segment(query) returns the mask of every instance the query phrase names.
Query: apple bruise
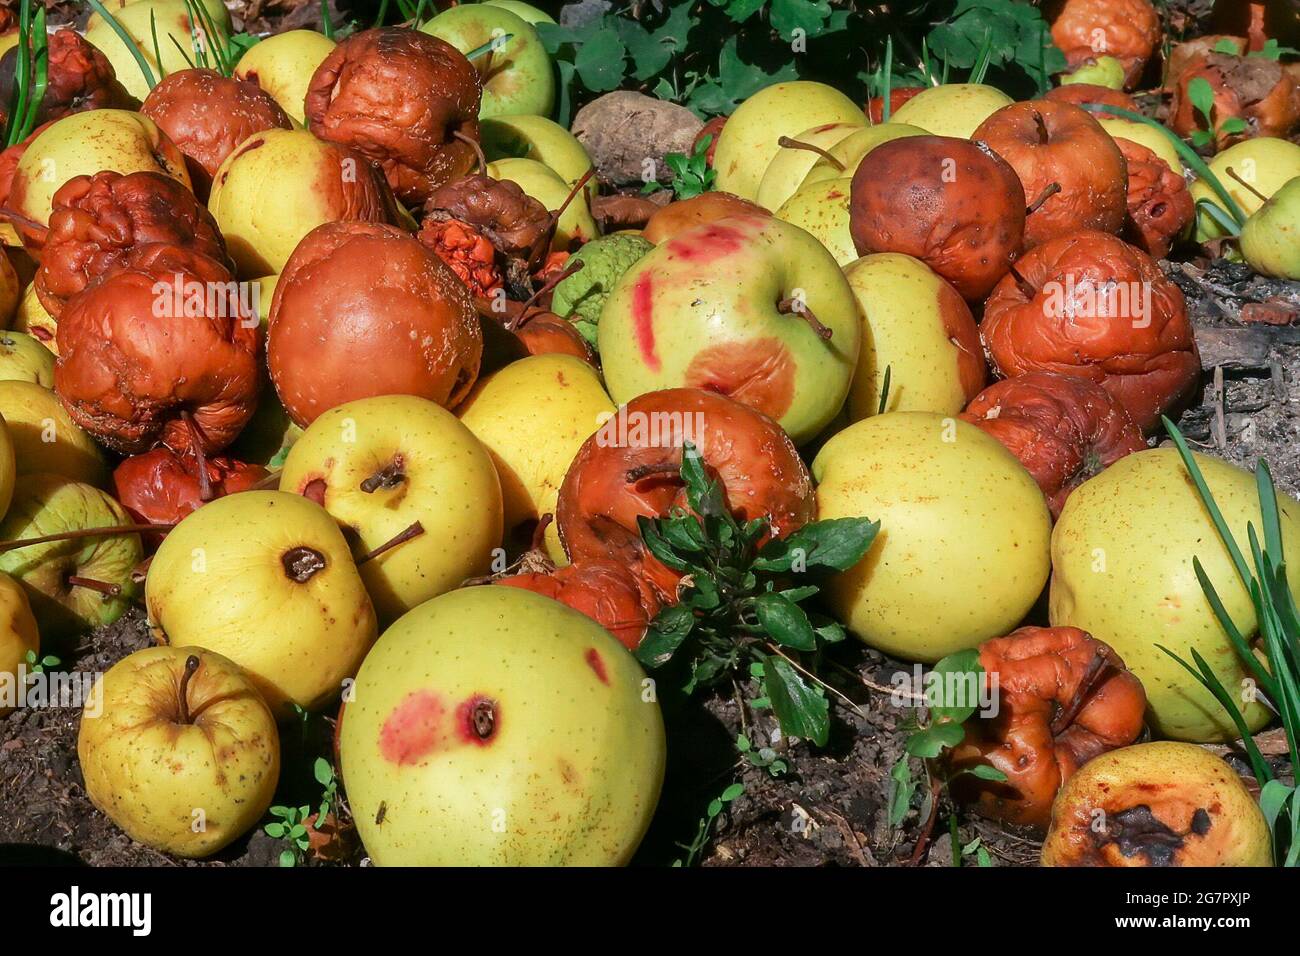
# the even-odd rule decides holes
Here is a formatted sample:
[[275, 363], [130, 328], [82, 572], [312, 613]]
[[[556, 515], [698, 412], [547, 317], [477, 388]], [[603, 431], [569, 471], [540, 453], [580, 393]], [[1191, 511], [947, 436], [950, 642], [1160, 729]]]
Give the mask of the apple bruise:
[[437, 692], [426, 689], [419, 689], [409, 693], [392, 711], [382, 725], [379, 735], [379, 749], [385, 760], [400, 766], [417, 765], [436, 752], [467, 744], [486, 747], [497, 737], [500, 724], [500, 707], [498, 701], [481, 694], [473, 694], [452, 709]]
[[746, 342], [724, 342], [701, 350], [687, 367], [684, 377], [684, 385], [724, 395], [760, 411], [774, 419], [780, 419], [792, 405], [795, 389], [795, 362], [788, 348], [778, 338], [766, 337]]
[[1109, 844], [1114, 844], [1123, 858], [1130, 859], [1141, 853], [1151, 866], [1164, 867], [1175, 865], [1176, 856], [1190, 836], [1204, 837], [1209, 833], [1212, 823], [1209, 813], [1202, 807], [1194, 811], [1187, 831], [1179, 834], [1154, 815], [1148, 805], [1140, 804], [1114, 814], [1104, 816], [1096, 840], [1099, 850]]

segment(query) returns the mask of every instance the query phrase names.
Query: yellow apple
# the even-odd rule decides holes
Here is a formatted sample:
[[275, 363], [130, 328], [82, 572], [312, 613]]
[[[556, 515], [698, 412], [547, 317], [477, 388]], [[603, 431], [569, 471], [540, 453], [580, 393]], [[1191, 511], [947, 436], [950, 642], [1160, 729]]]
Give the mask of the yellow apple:
[[57, 341], [57, 322], [40, 303], [34, 285], [29, 285], [23, 295], [12, 321], [11, 327], [13, 331], [29, 334], [33, 338], [53, 356], [58, 356]]
[[516, 588], [472, 587], [447, 593], [411, 611], [385, 632], [363, 665], [342, 721], [339, 752], [353, 817], [371, 861], [382, 866], [488, 865], [621, 865], [630, 859], [654, 814], [664, 771], [666, 737], [652, 687], [634, 659], [608, 632], [586, 616], [548, 598]]
[[837, 90], [825, 84], [809, 81], [773, 83], [744, 101], [728, 119], [718, 139], [714, 157], [714, 167], [717, 172], [716, 188], [755, 202], [761, 181], [769, 165], [781, 150], [779, 139], [783, 136], [794, 137], [813, 126], [831, 124], [865, 125], [866, 119], [862, 108]]
[[[775, 212], [798, 190], [808, 172], [820, 157], [819, 152], [794, 145], [780, 147], [764, 172], [757, 189], [755, 200], [761, 206]], [[865, 114], [859, 123], [832, 123], [822, 124], [803, 130], [791, 140], [827, 151], [854, 131], [865, 128]]]
[[[559, 174], [538, 160], [519, 158], [506, 158], [489, 163], [487, 173], [492, 179], [513, 181], [528, 195], [537, 200], [549, 211], [557, 211], [572, 189]], [[589, 241], [599, 234], [585, 195], [578, 195], [572, 200], [559, 220], [552, 244], [554, 250], [568, 250], [571, 244]]]
[[77, 740], [78, 759], [90, 801], [135, 841], [178, 856], [194, 858], [212, 855], [252, 828], [269, 807], [278, 783], [280, 760], [276, 721], [264, 700], [242, 670], [227, 658], [203, 648], [149, 647], [126, 656], [99, 678], [91, 695], [96, 707], [84, 710]]
[[873, 148], [891, 140], [911, 136], [927, 135], [926, 131], [914, 126], [891, 122], [867, 127], [854, 131], [830, 148], [828, 152], [834, 161], [829, 160], [825, 157], [817, 157], [805, 176], [803, 185], [830, 179], [851, 178], [862, 160]]
[[956, 290], [921, 261], [903, 254], [883, 253], [862, 257], [845, 268], [845, 274], [857, 301], [863, 325], [863, 344], [847, 405], [850, 421], [856, 421], [878, 413], [887, 368], [890, 376], [886, 411], [922, 411], [954, 416], [964, 408], [985, 383], [985, 364], [978, 335], [970, 310]]
[[47, 388], [53, 388], [54, 355], [32, 335], [18, 331], [8, 331], [0, 334], [0, 380], [15, 380], [33, 382]]
[[39, 632], [26, 593], [18, 583], [8, 575], [0, 571], [0, 719], [13, 710], [4, 706], [6, 699], [5, 684], [13, 689], [16, 698], [21, 669], [27, 659], [28, 654], [38, 655], [40, 648]]
[[927, 89], [913, 97], [892, 113], [889, 122], [915, 126], [935, 135], [963, 138], [969, 138], [984, 120], [999, 109], [1013, 102], [1012, 98], [992, 86], [980, 84], [958, 83], [945, 84]]
[[[562, 126], [546, 117], [534, 115], [511, 115], [486, 118], [480, 121], [480, 138], [487, 160], [492, 161], [509, 158], [524, 158], [539, 161], [551, 169], [571, 188], [592, 168], [592, 163], [585, 149], [575, 136]], [[594, 176], [585, 187], [589, 203], [598, 193], [598, 184]]]
[[[599, 374], [588, 364], [570, 355], [548, 354], [523, 358], [480, 380], [455, 413], [489, 450], [499, 476], [505, 504], [505, 526], [508, 531], [527, 521], [555, 513], [559, 488], [581, 445], [615, 409], [600, 380]], [[547, 552], [556, 563], [567, 563], [554, 522], [546, 530]]]
[[306, 496], [322, 505], [341, 525], [353, 532], [358, 557], [383, 545], [418, 522], [422, 532], [363, 564], [360, 571], [381, 622], [390, 622], [422, 602], [461, 585], [466, 579], [487, 574], [502, 537], [502, 491], [490, 455], [472, 432], [451, 413], [435, 403], [416, 396], [392, 395], [350, 401], [327, 411], [312, 422], [289, 451], [280, 475], [279, 489]]
[[317, 31], [301, 29], [276, 34], [263, 39], [245, 52], [236, 65], [234, 74], [237, 78], [253, 82], [273, 97], [285, 112], [300, 125], [305, 125], [304, 101], [312, 77], [316, 69], [337, 44]]
[[486, 5], [500, 7], [514, 13], [522, 19], [531, 24], [543, 23], [552, 24], [556, 22], [549, 14], [521, 0], [482, 0]]
[[1145, 124], [1120, 117], [1108, 117], [1103, 114], [1094, 117], [1104, 130], [1114, 138], [1128, 140], [1151, 150], [1168, 164], [1172, 170], [1182, 175], [1183, 170], [1182, 161], [1168, 134]]
[[537, 31], [528, 21], [503, 6], [474, 3], [449, 7], [419, 26], [419, 30], [444, 40], [466, 55], [490, 42], [499, 41], [491, 50], [476, 57], [473, 62], [480, 75], [482, 87], [481, 117], [522, 114], [549, 115], [554, 108], [556, 95], [555, 66]]
[[61, 186], [74, 177], [109, 170], [125, 174], [140, 171], [150, 171], [170, 176], [189, 187], [190, 182], [182, 154], [151, 120], [135, 112], [112, 109], [98, 109], [71, 114], [55, 121], [32, 141], [17, 164], [8, 201], [9, 206], [27, 218], [42, 224], [48, 223], [52, 197]]
[[[1217, 154], [1207, 163], [1210, 169], [1247, 216], [1253, 213], [1288, 181], [1300, 175], [1300, 145], [1282, 139], [1270, 137], [1256, 137], [1240, 142]], [[1196, 222], [1196, 240], [1202, 242], [1224, 235], [1223, 229], [1198, 207]], [[1224, 203], [1205, 181], [1197, 178], [1190, 187], [1193, 201], [1209, 200], [1222, 209]], [[1244, 185], [1228, 173], [1229, 169], [1249, 185]]]
[[851, 190], [851, 178], [821, 180], [802, 186], [782, 204], [776, 213], [776, 218], [800, 227], [818, 239], [842, 267], [859, 258], [849, 230], [849, 206]]
[[216, 499], [188, 515], [166, 537], [149, 568], [145, 591], [149, 623], [159, 641], [178, 647], [201, 646], [225, 655], [245, 670], [278, 716], [288, 717], [292, 704], [311, 711], [337, 698], [346, 680], [353, 676], [377, 635], [375, 613], [342, 532], [327, 511], [304, 497], [277, 491], [248, 491]]
[[[1230, 693], [1241, 689], [1249, 674], [1220, 625], [1193, 572], [1193, 558], [1198, 558], [1240, 632], [1249, 640], [1258, 628], [1253, 606], [1175, 448], [1168, 447], [1138, 452], [1119, 460], [1070, 494], [1053, 533], [1053, 578], [1050, 597], [1051, 623], [1081, 627], [1114, 648], [1146, 687], [1150, 724], [1161, 736], [1196, 742], [1237, 739], [1232, 723], [1218, 702], [1173, 659], [1156, 647], [1158, 643], [1190, 662], [1193, 648], [1206, 659]], [[1218, 459], [1199, 455], [1195, 457], [1232, 533], [1248, 554], [1247, 524], [1262, 528], [1254, 475]], [[1300, 553], [1300, 503], [1283, 493], [1278, 497], [1285, 552]], [[1241, 704], [1252, 728], [1264, 727], [1269, 714], [1260, 703]], [[1300, 576], [1291, 575], [1292, 594], [1300, 602]]]
[[[199, 47], [211, 57], [201, 24], [192, 24], [185, 0], [133, 0], [122, 8], [110, 2], [105, 5], [118, 23], [130, 36], [148, 64], [155, 82], [166, 75], [188, 69], [196, 61], [192, 31], [199, 36]], [[102, 52], [113, 67], [120, 82], [135, 99], [143, 101], [150, 89], [132, 52], [108, 22], [92, 11], [85, 28], [85, 38]], [[223, 3], [208, 0], [204, 4], [217, 29], [216, 42], [227, 43], [232, 20]]]
[[102, 452], [90, 436], [74, 423], [53, 391], [32, 382], [0, 379], [0, 413], [4, 418], [13, 443], [18, 475], [48, 471], [98, 486], [106, 486], [110, 472]]
[[965, 421], [928, 412], [890, 412], [859, 421], [828, 440], [812, 463], [819, 518], [864, 517], [880, 521], [881, 530], [863, 561], [828, 581], [826, 596], [837, 619], [868, 645], [904, 659], [930, 662], [1005, 634], [1018, 625], [1039, 596], [1048, 576], [1051, 521], [1043, 495], [1029, 473], [999, 442]]
[[16, 462], [14, 445], [9, 433], [8, 426], [0, 413], [0, 519], [3, 519], [12, 499], [16, 475]]
[[7, 254], [0, 250], [0, 327], [7, 328], [12, 320], [22, 296], [22, 287], [18, 276]]

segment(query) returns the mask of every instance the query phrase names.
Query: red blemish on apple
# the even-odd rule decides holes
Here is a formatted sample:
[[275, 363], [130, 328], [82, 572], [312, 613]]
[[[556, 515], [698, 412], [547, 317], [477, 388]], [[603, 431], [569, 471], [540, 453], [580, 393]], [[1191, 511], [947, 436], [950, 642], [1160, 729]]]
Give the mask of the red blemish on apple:
[[839, 190], [834, 190], [827, 194], [827, 198], [832, 200], [837, 199], [844, 198], [844, 193]]
[[653, 281], [650, 273], [646, 272], [639, 277], [633, 289], [632, 312], [636, 336], [643, 361], [651, 371], [658, 372], [662, 366], [655, 350], [655, 338], [653, 324]]
[[795, 386], [795, 362], [788, 349], [779, 339], [768, 337], [744, 342], [723, 342], [705, 349], [697, 354], [686, 370], [684, 384], [722, 394], [778, 419], [790, 408]]
[[735, 253], [744, 247], [745, 236], [742, 231], [732, 226], [716, 222], [689, 230], [686, 234], [675, 237], [667, 242], [670, 255], [676, 258], [698, 264], [708, 263]]
[[457, 707], [455, 723], [458, 729], [458, 734], [463, 741], [480, 746], [488, 746], [497, 734], [500, 726], [500, 706], [497, 701], [482, 694], [475, 694], [465, 700]]
[[302, 486], [301, 495], [305, 497], [319, 505], [324, 506], [325, 493], [327, 488], [327, 484], [323, 478], [314, 478]]
[[608, 676], [603, 659], [595, 648], [590, 648], [585, 653], [584, 657], [587, 664], [595, 673], [602, 683], [608, 685], [609, 681]]
[[447, 710], [437, 694], [428, 690], [417, 690], [410, 692], [389, 715], [380, 731], [379, 744], [382, 755], [390, 762], [400, 765], [415, 764], [445, 743], [441, 727]]

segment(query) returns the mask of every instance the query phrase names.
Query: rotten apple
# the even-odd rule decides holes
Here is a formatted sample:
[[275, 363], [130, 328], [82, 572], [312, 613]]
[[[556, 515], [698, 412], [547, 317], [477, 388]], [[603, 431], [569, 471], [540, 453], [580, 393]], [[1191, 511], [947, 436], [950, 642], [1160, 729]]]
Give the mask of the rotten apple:
[[[206, 457], [201, 461], [194, 452], [178, 453], [164, 446], [123, 460], [112, 473], [113, 494], [134, 518], [144, 523], [173, 524], [213, 499], [257, 486], [269, 473], [264, 467], [225, 457]], [[148, 535], [145, 542], [155, 545], [161, 541], [161, 536]]]
[[1053, 11], [1051, 39], [1064, 54], [1069, 65], [1076, 68], [1102, 56], [1109, 56], [1118, 60], [1124, 69], [1126, 87], [1133, 88], [1140, 78], [1147, 62], [1161, 42], [1162, 34], [1160, 18], [1151, 0], [1058, 0]]

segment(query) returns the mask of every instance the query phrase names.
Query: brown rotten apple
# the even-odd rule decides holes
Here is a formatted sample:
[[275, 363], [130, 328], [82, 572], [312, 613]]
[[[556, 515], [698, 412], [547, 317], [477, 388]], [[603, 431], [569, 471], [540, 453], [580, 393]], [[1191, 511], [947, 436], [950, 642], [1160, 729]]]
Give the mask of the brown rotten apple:
[[630, 569], [653, 587], [660, 601], [674, 604], [680, 574], [662, 564], [647, 551], [639, 531], [637, 517], [667, 516], [671, 509], [689, 507], [680, 474], [683, 443], [690, 440], [700, 452], [706, 470], [721, 483], [726, 504], [741, 521], [765, 517], [777, 537], [787, 535], [814, 518], [815, 508], [811, 479], [790, 438], [766, 415], [714, 392], [680, 387], [648, 393], [631, 400], [584, 442], [573, 462], [560, 489], [556, 516], [561, 541], [573, 564], [610, 560]]
[[202, 200], [208, 197], [214, 175], [230, 153], [252, 135], [271, 129], [293, 129], [292, 121], [275, 100], [254, 83], [225, 76], [211, 69], [191, 69], [170, 74], [155, 86], [139, 110], [152, 120], [176, 145], [184, 155], [195, 192]]
[[244, 315], [232, 277], [223, 265], [189, 248], [157, 244], [147, 247], [132, 264], [67, 302], [58, 322], [55, 388], [74, 421], [104, 444], [127, 455], [146, 451], [160, 441], [179, 451], [213, 452], [230, 444], [252, 415], [257, 400], [259, 331], [256, 315]]
[[1123, 456], [1147, 447], [1142, 435], [1122, 406], [1102, 386], [1081, 377], [1050, 372], [1031, 372], [997, 382], [977, 395], [960, 417], [976, 425], [1005, 445], [1032, 475], [1046, 497], [1054, 518], [1058, 516], [1071, 490]]
[[[1187, 137], [1206, 127], [1206, 118], [1196, 107], [1189, 92], [1190, 84], [1199, 79], [1208, 83], [1213, 94], [1212, 117], [1216, 148], [1221, 150], [1239, 141], [1256, 136], [1287, 138], [1300, 120], [1300, 83], [1292, 72], [1276, 61], [1264, 57], [1242, 56], [1211, 51], [1195, 55], [1182, 66], [1181, 71], [1172, 81], [1173, 89], [1169, 125], [1180, 136]], [[1234, 132], [1231, 126], [1225, 127], [1229, 120], [1239, 121], [1241, 128]]]
[[1016, 170], [1031, 205], [1025, 224], [1025, 247], [1030, 247], [1074, 229], [1087, 228], [1116, 234], [1125, 220], [1127, 175], [1124, 157], [1116, 143], [1088, 112], [1071, 104], [1038, 100], [1011, 104], [994, 113], [977, 128], [972, 138], [984, 142]]
[[1051, 38], [1064, 54], [1072, 70], [1102, 56], [1109, 56], [1118, 60], [1124, 69], [1126, 88], [1133, 88], [1139, 80], [1147, 62], [1161, 41], [1161, 26], [1159, 17], [1150, 0], [1059, 0], [1055, 5], [1058, 11], [1052, 21]]
[[990, 765], [1003, 773], [1005, 781], [985, 781], [967, 773], [955, 779], [954, 795], [975, 803], [984, 815], [1045, 830], [1050, 820], [1052, 803], [1063, 783], [1083, 764], [1102, 753], [1133, 743], [1142, 732], [1146, 698], [1142, 685], [1113, 650], [1084, 631], [1071, 627], [1022, 627], [1007, 636], [983, 642], [978, 652], [986, 680], [998, 696], [996, 716], [976, 716], [966, 723], [966, 739], [951, 752], [950, 765], [955, 771]]
[[1124, 407], [1137, 426], [1147, 434], [1159, 425], [1160, 416], [1189, 396], [1199, 381], [1201, 362], [1181, 291], [1167, 279], [1153, 258], [1113, 236], [1097, 231], [1081, 230], [1045, 242], [1026, 253], [988, 298], [980, 331], [989, 358], [1000, 375], [1010, 377], [1033, 371], [1054, 371], [1087, 378], [1102, 385]]
[[621, 564], [597, 559], [568, 565], [562, 568], [540, 571], [528, 571], [497, 579], [493, 584], [526, 589], [547, 596], [581, 612], [603, 626], [630, 650], [635, 651], [661, 606], [660, 600], [651, 585]]
[[[135, 519], [148, 523], [174, 524], [208, 501], [221, 496], [247, 490], [268, 476], [267, 468], [224, 457], [200, 458], [192, 452], [178, 453], [164, 446], [145, 453], [126, 458], [115, 470], [112, 477], [114, 495]], [[158, 544], [162, 537], [157, 535], [151, 544]]]
[[143, 247], [158, 243], [185, 247], [229, 267], [225, 244], [211, 215], [180, 182], [161, 174], [144, 171], [124, 175], [104, 170], [92, 176], [77, 176], [65, 183], [53, 196], [50, 222], [34, 286], [43, 307], [57, 320], [66, 301], [88, 286], [122, 268], [129, 267], [134, 258], [148, 254]]
[[394, 227], [376, 223], [342, 222], [320, 225], [303, 239], [288, 261], [276, 287], [269, 315], [268, 358], [271, 378], [286, 410], [296, 423], [305, 427], [323, 412], [347, 401], [381, 395], [418, 395], [450, 409], [461, 401], [475, 382], [482, 356], [483, 337], [472, 299], [453, 271], [416, 239]]
[[1127, 168], [1127, 216], [1124, 233], [1128, 240], [1154, 257], [1161, 258], [1167, 255], [1173, 242], [1187, 227], [1195, 213], [1195, 205], [1183, 176], [1149, 148], [1117, 135], [1114, 140], [1125, 157]]
[[[102, 53], [73, 29], [65, 28], [52, 33], [48, 39], [47, 85], [36, 114], [37, 123], [42, 124], [76, 112], [102, 108], [129, 109], [135, 105], [135, 101], [117, 79], [113, 67]], [[9, 105], [18, 50], [14, 46], [0, 60], [0, 116]]]
[[313, 75], [305, 100], [305, 114], [311, 131], [321, 138], [352, 147], [380, 165], [398, 198], [409, 205], [421, 206], [438, 186], [468, 172], [475, 162], [482, 88], [477, 70], [455, 47], [433, 36], [406, 28], [379, 28], [361, 32], [341, 42], [324, 60]]

